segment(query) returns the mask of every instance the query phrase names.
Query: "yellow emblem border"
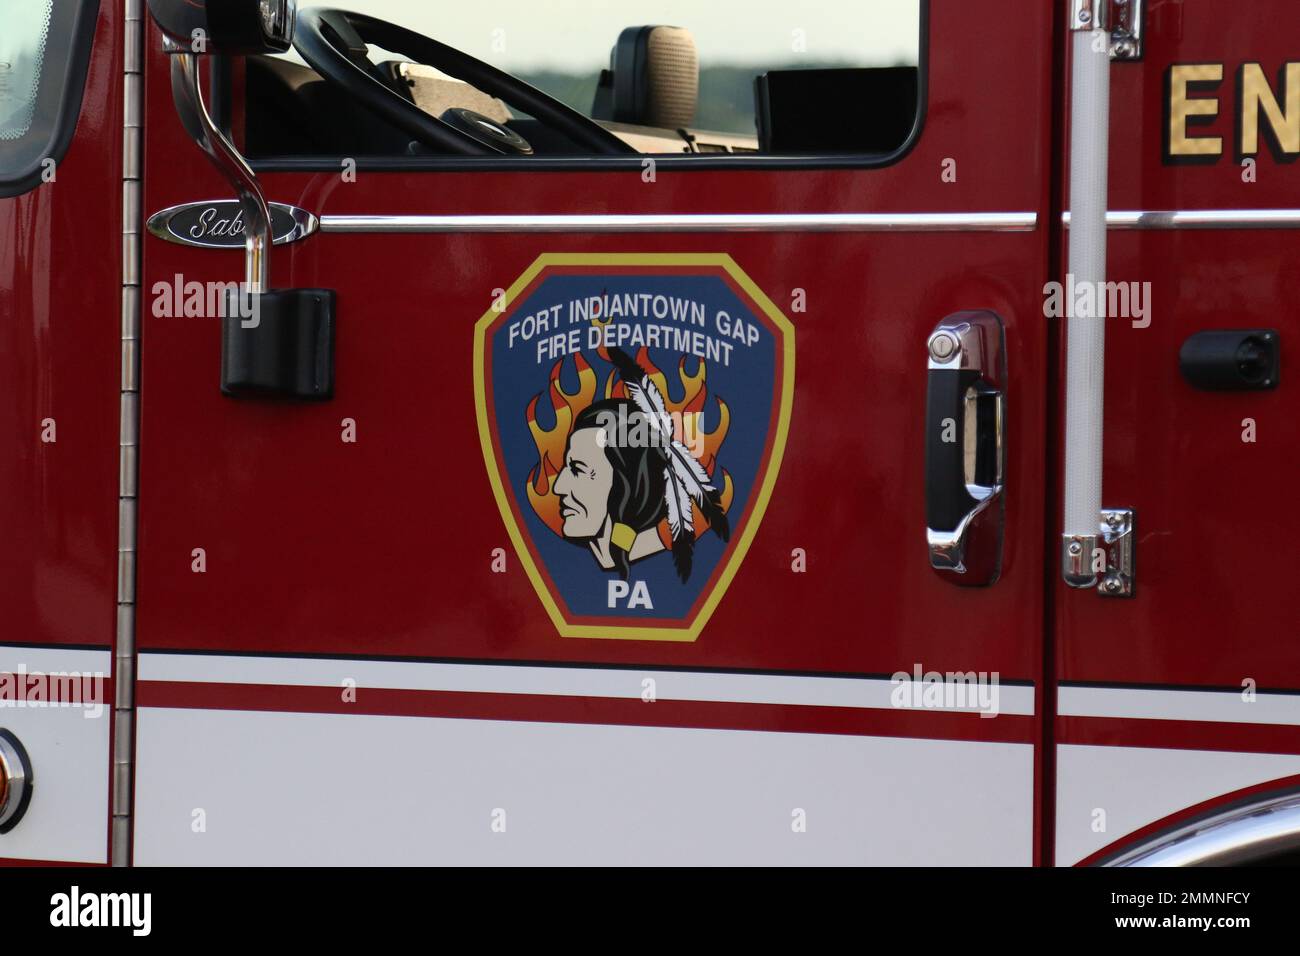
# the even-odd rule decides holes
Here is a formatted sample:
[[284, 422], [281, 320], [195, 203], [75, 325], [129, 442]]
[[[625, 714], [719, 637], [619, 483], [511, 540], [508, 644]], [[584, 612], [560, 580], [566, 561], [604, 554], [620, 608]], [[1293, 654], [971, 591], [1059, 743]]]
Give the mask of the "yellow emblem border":
[[[504, 292], [504, 305], [497, 301], [475, 324], [473, 349], [475, 406], [480, 442], [492, 490], [513, 545], [533, 587], [562, 638], [611, 639], [695, 642], [726, 592], [740, 566], [764, 517], [783, 459], [793, 404], [795, 373], [795, 326], [727, 253], [543, 253]], [[489, 425], [484, 376], [486, 336], [489, 327], [505, 313], [524, 289], [548, 266], [719, 266], [743, 289], [780, 331], [783, 341], [781, 395], [772, 450], [750, 518], [727, 558], [719, 578], [689, 625], [683, 627], [569, 624], [539, 571], [517, 523], [498, 468]]]

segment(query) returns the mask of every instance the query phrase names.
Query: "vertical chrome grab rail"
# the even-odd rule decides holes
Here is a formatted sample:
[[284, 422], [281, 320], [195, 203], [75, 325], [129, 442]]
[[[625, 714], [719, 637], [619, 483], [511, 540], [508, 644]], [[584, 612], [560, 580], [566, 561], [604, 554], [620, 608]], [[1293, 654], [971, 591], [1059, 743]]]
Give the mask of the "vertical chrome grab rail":
[[[1105, 28], [1106, 0], [1075, 0], [1071, 28], [1073, 61], [1071, 83], [1070, 226], [1067, 273], [1076, 284], [1100, 287], [1106, 279], [1109, 105], [1110, 74], [1109, 35]], [[1067, 313], [1063, 517], [1061, 556], [1063, 578], [1071, 587], [1091, 587], [1097, 583], [1093, 562], [1098, 540], [1102, 492], [1105, 308], [1094, 296], [1095, 307], [1080, 315], [1072, 302]]]

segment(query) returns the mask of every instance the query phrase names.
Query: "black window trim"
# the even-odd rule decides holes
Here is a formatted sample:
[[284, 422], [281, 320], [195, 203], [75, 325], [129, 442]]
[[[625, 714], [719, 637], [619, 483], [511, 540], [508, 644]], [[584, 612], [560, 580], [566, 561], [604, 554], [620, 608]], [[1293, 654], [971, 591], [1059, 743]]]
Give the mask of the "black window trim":
[[[0, 198], [11, 198], [25, 194], [43, 184], [44, 161], [53, 159], [56, 166], [61, 163], [72, 141], [81, 113], [94, 38], [99, 19], [100, 0], [70, 0], [77, 4], [72, 26], [72, 39], [68, 62], [60, 78], [62, 84], [52, 93], [45, 74], [39, 78], [37, 110], [41, 108], [41, 100], [47, 96], [58, 95], [58, 106], [49, 143], [37, 160], [27, 168], [8, 174], [0, 172]], [[48, 81], [53, 83], [56, 78], [50, 75]]]
[[[530, 157], [357, 156], [353, 157], [360, 172], [614, 172], [641, 171], [647, 158], [653, 158], [656, 170], [673, 171], [706, 170], [753, 171], [791, 170], [870, 169], [894, 165], [910, 153], [920, 139], [926, 120], [928, 97], [930, 0], [919, 0], [919, 21], [917, 109], [913, 126], [905, 142], [898, 149], [886, 154], [839, 154], [783, 156], [720, 154], [645, 154], [624, 156]], [[303, 172], [338, 172], [343, 156], [276, 157], [268, 156], [248, 161], [256, 173]]]

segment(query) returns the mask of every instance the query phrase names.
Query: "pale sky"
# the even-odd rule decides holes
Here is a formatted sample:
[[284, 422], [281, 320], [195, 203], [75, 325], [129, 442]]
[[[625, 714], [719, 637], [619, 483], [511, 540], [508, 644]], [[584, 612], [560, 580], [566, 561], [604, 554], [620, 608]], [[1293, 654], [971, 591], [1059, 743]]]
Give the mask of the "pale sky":
[[[472, 0], [458, 3], [441, 0], [337, 0], [338, 6], [400, 24], [506, 69], [524, 72], [550, 68], [571, 72], [588, 72], [608, 65], [609, 52], [622, 28], [635, 25], [658, 24], [686, 27], [693, 32], [703, 65], [760, 63], [771, 68], [786, 62], [846, 61], [860, 65], [916, 64], [919, 35], [919, 0]], [[310, 0], [298, 0], [303, 7], [317, 5]]]

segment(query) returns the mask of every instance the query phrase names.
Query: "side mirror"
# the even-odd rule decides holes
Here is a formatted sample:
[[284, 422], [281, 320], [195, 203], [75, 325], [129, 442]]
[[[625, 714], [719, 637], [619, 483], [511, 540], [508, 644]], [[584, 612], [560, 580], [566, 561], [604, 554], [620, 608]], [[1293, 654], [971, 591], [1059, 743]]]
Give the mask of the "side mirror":
[[296, 0], [149, 0], [150, 13], [164, 34], [164, 49], [170, 56], [173, 99], [183, 127], [238, 193], [245, 233], [245, 281], [227, 296], [222, 311], [221, 391], [231, 398], [328, 400], [334, 390], [335, 292], [327, 289], [271, 288], [270, 254], [273, 241], [270, 210], [257, 176], [232, 142], [212, 120], [201, 91], [201, 54], [248, 55], [284, 52], [290, 47], [296, 22]]
[[286, 52], [291, 45], [296, 21], [296, 0], [149, 0], [148, 5], [153, 18], [172, 44], [193, 53], [250, 54]]

